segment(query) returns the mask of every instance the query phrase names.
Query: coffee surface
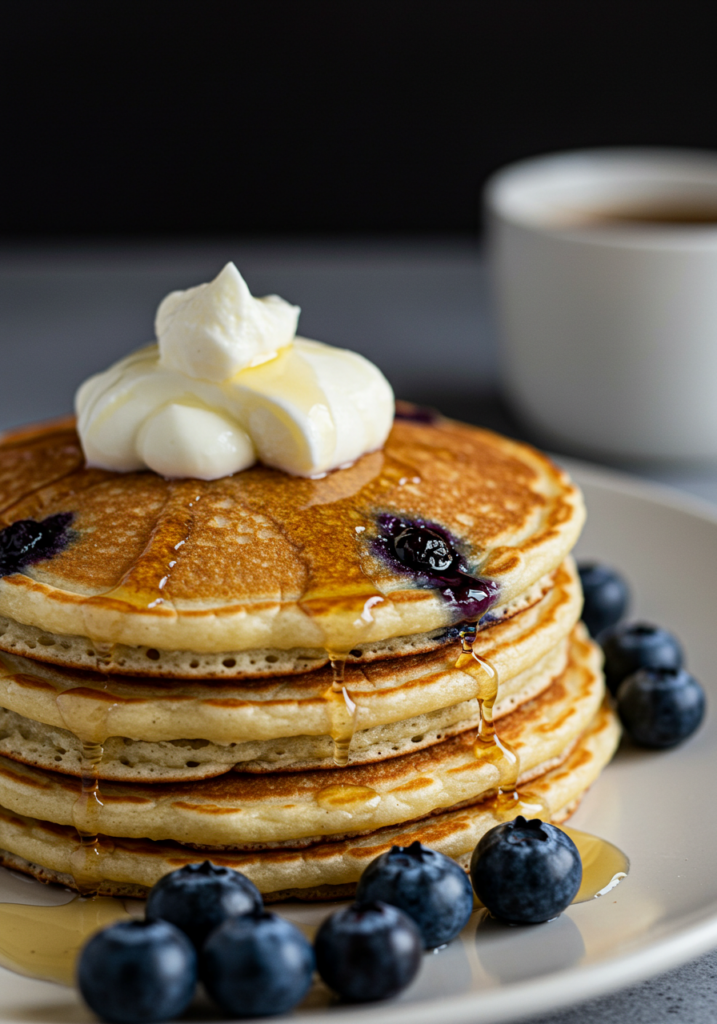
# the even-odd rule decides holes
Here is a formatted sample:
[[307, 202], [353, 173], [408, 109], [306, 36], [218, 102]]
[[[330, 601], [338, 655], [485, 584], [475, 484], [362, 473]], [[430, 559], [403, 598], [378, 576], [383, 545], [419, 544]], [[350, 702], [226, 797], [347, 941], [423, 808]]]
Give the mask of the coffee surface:
[[675, 203], [628, 206], [577, 211], [566, 218], [571, 226], [590, 226], [634, 224], [689, 226], [717, 226], [717, 201], [713, 204]]

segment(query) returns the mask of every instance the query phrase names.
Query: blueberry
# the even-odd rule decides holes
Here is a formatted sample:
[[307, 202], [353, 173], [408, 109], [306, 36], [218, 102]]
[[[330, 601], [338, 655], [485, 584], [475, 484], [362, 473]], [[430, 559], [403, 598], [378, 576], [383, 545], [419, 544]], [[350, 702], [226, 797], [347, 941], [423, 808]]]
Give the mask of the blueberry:
[[402, 530], [394, 540], [394, 550], [400, 562], [413, 570], [425, 572], [430, 575], [443, 574], [455, 567], [458, 559], [457, 553], [453, 550], [448, 541], [435, 530], [422, 526], [409, 526]]
[[423, 846], [417, 841], [405, 848], [396, 845], [388, 852], [379, 856], [368, 865], [359, 882], [356, 895], [359, 902], [380, 901], [397, 907], [414, 920], [420, 930], [424, 947], [433, 948], [449, 942], [462, 930], [473, 910], [473, 895], [470, 882], [464, 870], [451, 858]]
[[636, 743], [649, 748], [665, 748], [673, 746], [690, 736], [699, 726], [704, 716], [706, 703], [704, 691], [699, 682], [684, 669], [641, 669], [622, 681], [617, 693], [618, 712], [627, 732]]
[[554, 918], [570, 904], [578, 891], [582, 878], [582, 863], [576, 846], [566, 834], [556, 827], [539, 819], [527, 820], [521, 815], [513, 820], [496, 826], [483, 836], [473, 853], [470, 870], [475, 893], [493, 915], [509, 923], [540, 923]]
[[0, 530], [0, 577], [21, 572], [30, 565], [60, 553], [70, 540], [69, 527], [75, 515], [70, 512], [54, 514], [39, 522], [31, 519], [19, 520]]
[[356, 903], [333, 914], [324, 921], [317, 934], [315, 942], [317, 969], [325, 983], [347, 1001], [356, 1002], [374, 1001], [391, 997], [403, 990], [414, 978], [420, 967], [423, 945], [418, 927], [411, 918], [397, 908], [381, 902]]
[[605, 657], [605, 675], [608, 688], [614, 695], [623, 679], [642, 668], [678, 670], [682, 665], [683, 655], [679, 642], [669, 633], [660, 627], [640, 622], [626, 622], [618, 625], [602, 634], [600, 641]]
[[582, 619], [593, 638], [604, 630], [614, 625], [626, 614], [629, 602], [629, 590], [623, 577], [605, 565], [586, 563], [578, 566], [584, 597]]
[[449, 608], [454, 622], [479, 620], [499, 597], [499, 586], [496, 581], [477, 577], [468, 572], [448, 532], [436, 524], [428, 525], [419, 521], [412, 522], [391, 513], [383, 513], [378, 518], [380, 533], [373, 544], [374, 550], [396, 568], [414, 574], [416, 585], [437, 590]]
[[200, 864], [190, 864], [163, 877], [150, 891], [146, 906], [146, 915], [149, 920], [163, 919], [172, 923], [182, 930], [198, 949], [215, 928], [227, 919], [260, 910], [263, 905], [261, 896], [255, 885], [241, 873], [229, 868], [216, 866], [207, 860]]
[[111, 925], [93, 936], [82, 949], [78, 964], [78, 984], [84, 1000], [99, 1017], [114, 1024], [142, 1024], [169, 1020], [181, 1016], [193, 998], [197, 979], [197, 956], [192, 944], [180, 930], [166, 921], [149, 922], [124, 920]]
[[258, 910], [251, 914], [227, 920], [212, 932], [204, 945], [201, 955], [201, 978], [210, 997], [231, 1017], [253, 1017], [286, 1013], [302, 1000], [311, 986], [315, 960], [311, 944], [295, 926], [275, 914]]

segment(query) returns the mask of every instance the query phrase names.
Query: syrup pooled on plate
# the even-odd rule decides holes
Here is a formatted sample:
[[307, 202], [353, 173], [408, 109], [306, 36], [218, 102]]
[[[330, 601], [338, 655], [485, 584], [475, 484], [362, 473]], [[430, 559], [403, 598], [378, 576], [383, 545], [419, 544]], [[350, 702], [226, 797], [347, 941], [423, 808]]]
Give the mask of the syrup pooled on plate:
[[561, 824], [560, 828], [573, 840], [580, 854], [583, 870], [582, 883], [572, 903], [585, 902], [604, 895], [613, 889], [629, 873], [630, 863], [626, 855], [615, 845], [598, 837]]
[[[0, 903], [0, 965], [19, 974], [69, 985], [74, 983], [76, 959], [84, 943], [94, 932], [118, 920], [132, 916], [122, 900], [105, 897], [86, 898], [78, 896], [66, 904], [54, 907]], [[582, 884], [572, 903], [586, 902], [610, 892], [629, 872], [629, 860], [618, 847], [593, 835], [565, 826], [560, 826], [571, 838], [579, 850], [583, 866]], [[323, 799], [330, 805], [340, 804], [350, 809], [351, 804], [366, 802], [377, 796], [366, 787], [332, 786], [323, 790]]]
[[[0, 963], [21, 973], [71, 984], [77, 952], [92, 931], [128, 914], [122, 901], [98, 896], [90, 898], [78, 897], [60, 908], [0, 904]], [[386, 513], [378, 516], [379, 534], [373, 547], [399, 574], [409, 574], [419, 588], [435, 590], [446, 603], [454, 626], [478, 622], [499, 597], [497, 583], [472, 574], [448, 531], [435, 524]], [[102, 849], [107, 841], [98, 835], [98, 813], [103, 804], [99, 777], [104, 741], [112, 733], [109, 718], [113, 703], [111, 698], [101, 713], [87, 714], [83, 700], [69, 689], [57, 698], [64, 724], [82, 740], [81, 778], [72, 814], [79, 838], [71, 862], [75, 883], [82, 893], [96, 892], [102, 880]], [[164, 596], [194, 530], [194, 519], [204, 504], [196, 484], [173, 484], [140, 566], [133, 566], [107, 593], [135, 607], [151, 607], [161, 613]], [[497, 733], [492, 715], [500, 681], [493, 665], [473, 653], [469, 625], [461, 636], [462, 646], [456, 665], [472, 677], [481, 715], [474, 748], [476, 756], [498, 768], [498, 791], [490, 800], [496, 819], [507, 820], [519, 815], [548, 818], [548, 810], [542, 800], [528, 790], [516, 791], [520, 768], [518, 755]], [[72, 513], [60, 513], [40, 522], [24, 519], [0, 532], [0, 571], [13, 572], [60, 551], [68, 543]], [[628, 860], [614, 845], [582, 832], [566, 829], [581, 853], [585, 874], [575, 901], [587, 900], [608, 891], [628, 872]], [[346, 657], [360, 652], [338, 649], [329, 651], [333, 677], [324, 697], [330, 704], [330, 727], [336, 766], [346, 767], [360, 709], [344, 682]], [[358, 474], [351, 488], [369, 486], [378, 471], [369, 458], [363, 464], [321, 484], [328, 492], [319, 502], [314, 481], [296, 484], [306, 492], [303, 510], [326, 510], [326, 502], [341, 502], [341, 486]], [[339, 784], [324, 787], [317, 795], [319, 805], [351, 811], [373, 806], [382, 796], [370, 787]], [[371, 606], [385, 599], [356, 565], [348, 593], [357, 606], [355, 644], [371, 619]], [[331, 587], [315, 590], [309, 585], [300, 606], [311, 616], [323, 621], [330, 609]], [[100, 672], [112, 661], [112, 645], [93, 643]], [[290, 509], [275, 499], [277, 519], [291, 524], [297, 504], [294, 493]], [[300, 529], [295, 529], [297, 543], [319, 533], [318, 524], [307, 519]], [[262, 471], [255, 474], [271, 497], [271, 476]], [[264, 511], [266, 493], [256, 505]], [[344, 596], [346, 580], [342, 574], [340, 592]]]
[[[557, 825], [573, 841], [580, 855], [582, 866], [582, 879], [580, 887], [571, 904], [584, 903], [600, 897], [614, 889], [629, 872], [630, 864], [628, 857], [615, 845], [594, 835], [563, 825]], [[513, 926], [531, 929], [538, 927], [532, 924]], [[476, 897], [479, 906], [483, 906], [480, 900]]]
[[74, 982], [77, 957], [86, 940], [98, 930], [130, 915], [121, 900], [105, 897], [86, 898], [76, 895], [70, 902], [59, 906], [31, 906], [9, 903], [0, 903], [0, 965], [19, 974], [72, 986]]

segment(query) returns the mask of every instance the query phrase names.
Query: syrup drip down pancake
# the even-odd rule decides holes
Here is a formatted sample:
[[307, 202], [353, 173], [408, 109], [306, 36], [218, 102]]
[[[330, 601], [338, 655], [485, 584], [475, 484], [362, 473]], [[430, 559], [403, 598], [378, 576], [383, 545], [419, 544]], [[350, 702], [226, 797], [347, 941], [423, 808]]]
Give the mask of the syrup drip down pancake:
[[[251, 848], [277, 845], [305, 845], [326, 836], [368, 831], [413, 820], [467, 802], [472, 803], [502, 787], [504, 766], [475, 752], [474, 729], [426, 749], [376, 763], [319, 771], [266, 774], [228, 773], [218, 778], [179, 784], [100, 783], [97, 802], [78, 805], [76, 780], [0, 758], [0, 804], [10, 810], [60, 824], [75, 824], [79, 831], [128, 838], [172, 839], [201, 847]], [[520, 764], [519, 782], [535, 777], [562, 760], [590, 725], [603, 701], [604, 687], [597, 650], [579, 626], [573, 635], [567, 667], [542, 694], [505, 718], [500, 739], [517, 753]]]
[[[0, 653], [0, 750], [1, 754], [59, 770], [81, 775], [81, 741], [102, 743], [106, 750], [98, 771], [102, 778], [172, 780], [221, 774], [240, 762], [245, 771], [333, 766], [331, 702], [325, 698], [333, 683], [330, 668], [272, 679], [190, 682], [120, 677], [55, 668], [29, 659]], [[354, 737], [347, 762], [378, 760], [424, 746], [472, 726], [479, 715], [474, 677], [455, 667], [462, 646], [455, 640], [429, 653], [346, 666], [343, 683], [356, 706]], [[496, 669], [499, 680], [494, 716], [500, 718], [543, 690], [564, 669], [569, 634], [580, 612], [580, 587], [570, 559], [553, 574], [551, 588], [540, 601], [511, 618], [494, 623], [478, 633], [472, 650]]]

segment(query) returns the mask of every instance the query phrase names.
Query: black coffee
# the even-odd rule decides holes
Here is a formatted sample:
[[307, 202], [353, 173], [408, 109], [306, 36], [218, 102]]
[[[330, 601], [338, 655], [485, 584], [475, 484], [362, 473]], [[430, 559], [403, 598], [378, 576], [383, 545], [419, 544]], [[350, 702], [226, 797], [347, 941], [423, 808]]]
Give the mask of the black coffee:
[[687, 226], [717, 226], [717, 201], [714, 205], [701, 204], [675, 203], [660, 205], [650, 205], [589, 210], [575, 214], [569, 221], [577, 226], [587, 226], [643, 224]]

